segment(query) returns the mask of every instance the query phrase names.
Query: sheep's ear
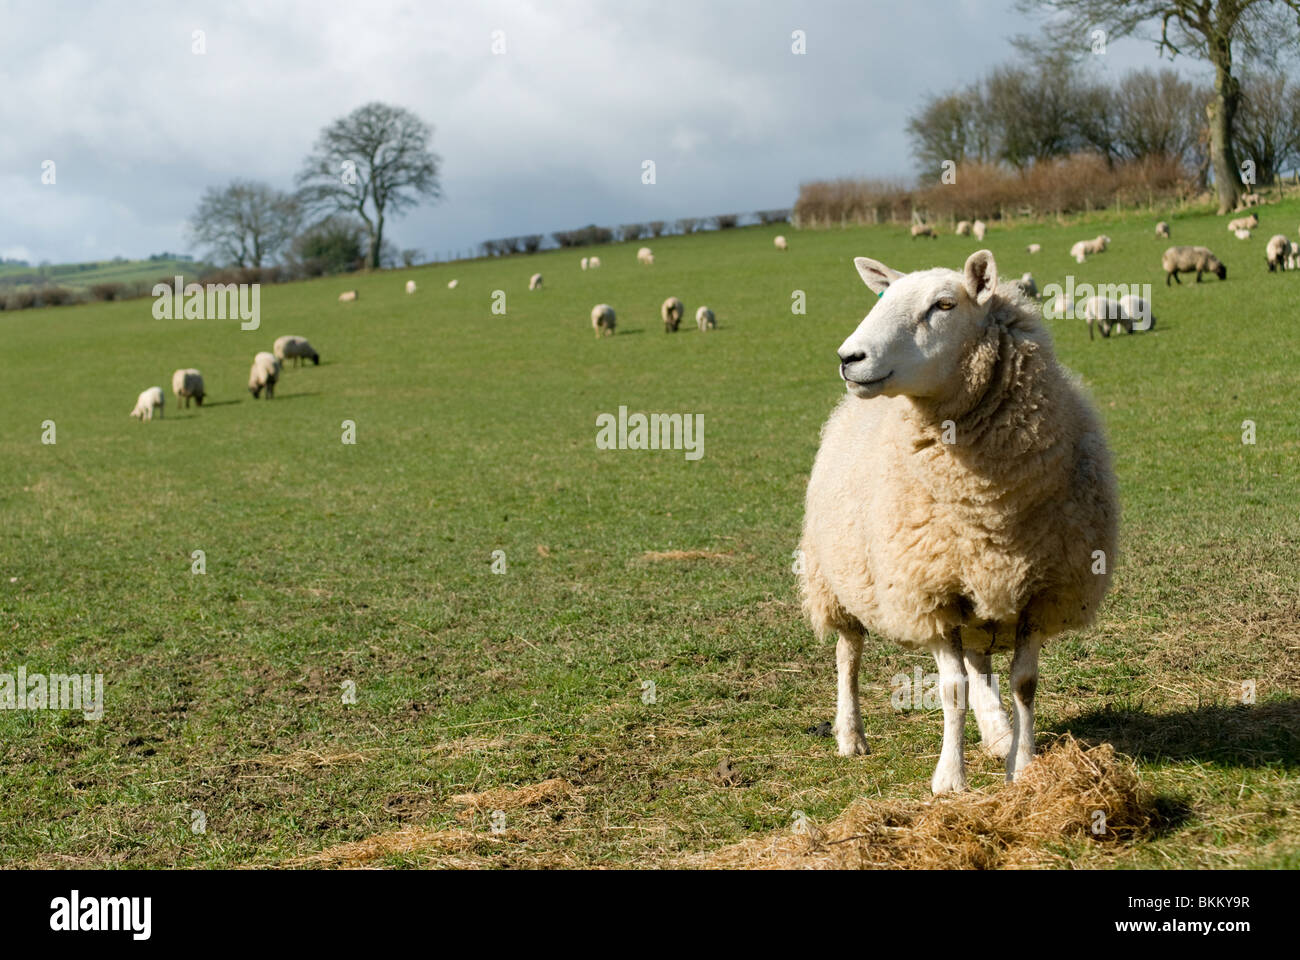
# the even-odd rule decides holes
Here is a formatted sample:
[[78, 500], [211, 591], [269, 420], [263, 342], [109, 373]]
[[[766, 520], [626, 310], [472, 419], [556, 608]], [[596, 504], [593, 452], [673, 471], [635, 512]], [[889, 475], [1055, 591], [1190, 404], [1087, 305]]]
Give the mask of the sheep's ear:
[[854, 260], [855, 267], [866, 285], [880, 297], [891, 283], [903, 276], [903, 274], [888, 267], [882, 263], [865, 257], [859, 257]]
[[970, 296], [980, 305], [986, 304], [996, 288], [998, 280], [996, 264], [992, 252], [986, 249], [973, 253], [968, 259], [964, 267], [965, 287]]

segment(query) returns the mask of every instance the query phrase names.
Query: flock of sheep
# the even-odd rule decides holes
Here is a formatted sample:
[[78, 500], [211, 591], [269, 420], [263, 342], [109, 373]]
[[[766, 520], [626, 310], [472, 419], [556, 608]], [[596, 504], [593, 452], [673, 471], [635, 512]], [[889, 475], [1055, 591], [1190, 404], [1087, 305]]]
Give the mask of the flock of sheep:
[[[256, 400], [264, 389], [268, 400], [273, 398], [274, 389], [284, 364], [292, 358], [300, 366], [303, 360], [309, 359], [318, 366], [320, 360], [319, 354], [306, 338], [290, 335], [278, 337], [273, 346], [273, 352], [260, 351], [255, 355], [250, 371], [248, 389]], [[172, 376], [172, 387], [178, 410], [183, 399], [187, 409], [192, 401], [201, 408], [206, 394], [204, 379], [200, 371], [194, 368], [177, 369]], [[130, 416], [144, 422], [151, 421], [155, 412], [162, 419], [165, 397], [162, 388], [154, 386], [142, 391]]]
[[[590, 314], [592, 327], [596, 337], [611, 336], [615, 331], [617, 318], [615, 309], [607, 303], [600, 303], [593, 307]], [[687, 310], [681, 300], [671, 295], [661, 303], [660, 311], [666, 333], [676, 333]], [[698, 331], [703, 332], [717, 328], [715, 313], [709, 306], [701, 305], [696, 309], [695, 318]], [[650, 247], [640, 247], [636, 254], [637, 262], [644, 266], [654, 266], [654, 255]], [[583, 257], [580, 262], [581, 270], [600, 268], [600, 257]], [[782, 251], [788, 250], [788, 244], [783, 235], [774, 239], [775, 248]], [[530, 280], [529, 289], [540, 289], [542, 284], [541, 274], [536, 274]]]

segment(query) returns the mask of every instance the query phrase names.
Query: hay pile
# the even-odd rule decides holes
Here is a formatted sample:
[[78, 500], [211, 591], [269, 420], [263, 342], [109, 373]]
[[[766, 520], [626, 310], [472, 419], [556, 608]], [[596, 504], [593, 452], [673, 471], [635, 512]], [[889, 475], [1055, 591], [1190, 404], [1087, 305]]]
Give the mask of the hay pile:
[[[1058, 840], [1084, 838], [1115, 847], [1150, 834], [1155, 818], [1153, 803], [1140, 784], [1131, 761], [1117, 757], [1108, 743], [1086, 750], [1068, 735], [1035, 759], [1016, 783], [931, 801], [857, 800], [825, 828], [807, 824], [802, 833], [785, 832], [727, 847], [690, 864], [711, 868], [794, 869], [980, 869], [1042, 865], [1062, 859], [1044, 846]], [[1098, 810], [1104, 815], [1104, 832], [1093, 834]]]

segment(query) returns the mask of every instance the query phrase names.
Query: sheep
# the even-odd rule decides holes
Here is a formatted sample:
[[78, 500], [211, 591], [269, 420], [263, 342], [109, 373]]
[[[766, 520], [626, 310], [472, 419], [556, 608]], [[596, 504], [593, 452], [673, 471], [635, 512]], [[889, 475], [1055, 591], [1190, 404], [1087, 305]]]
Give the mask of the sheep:
[[684, 312], [684, 306], [680, 299], [673, 297], [669, 297], [661, 304], [661, 314], [664, 324], [665, 332], [669, 333], [677, 331]]
[[407, 280], [405, 287], [405, 291], [408, 295], [416, 293], [417, 287], [415, 280]]
[[716, 320], [713, 312], [708, 306], [701, 306], [697, 309], [696, 318], [697, 327], [700, 332], [704, 332], [710, 329], [716, 329]]
[[1295, 253], [1294, 246], [1287, 236], [1278, 234], [1272, 237], [1268, 242], [1266, 249], [1266, 260], [1269, 272], [1282, 271], [1294, 266]]
[[163, 418], [164, 400], [164, 395], [161, 387], [153, 386], [140, 393], [135, 406], [129, 415], [146, 423], [152, 419], [154, 410], [157, 410], [159, 418]]
[[1111, 239], [1105, 235], [1101, 235], [1091, 240], [1080, 241], [1074, 244], [1070, 251], [1070, 255], [1079, 263], [1085, 262], [1088, 255], [1104, 252], [1108, 246]]
[[1255, 193], [1241, 195], [1240, 203], [1243, 208], [1248, 208], [1260, 205], [1262, 203], [1262, 199], [1259, 194]]
[[536, 273], [530, 277], [528, 286], [529, 290], [537, 290], [542, 288], [543, 282], [542, 274]]
[[976, 220], [972, 225], [972, 232], [975, 239], [982, 241], [985, 236], [987, 228], [986, 224], [981, 220]]
[[786, 239], [783, 235], [779, 235], [774, 238], [774, 245], [776, 249], [783, 252], [788, 250], [788, 243]]
[[[1134, 329], [1141, 330], [1150, 330], [1155, 328], [1156, 319], [1149, 305], [1143, 298], [1136, 294], [1124, 294], [1119, 301], [1119, 306], [1122, 314], [1128, 321], [1126, 328], [1128, 333], [1132, 333]], [[1141, 325], [1135, 325], [1135, 321], [1141, 321]]]
[[650, 248], [646, 247], [642, 247], [638, 251], [636, 256], [639, 263], [646, 265], [653, 265], [653, 254]]
[[911, 227], [911, 235], [913, 239], [921, 236], [925, 236], [937, 239], [937, 235], [931, 226], [926, 224], [916, 224]]
[[[968, 688], [983, 742], [992, 754], [1006, 757], [1007, 780], [1017, 779], [1034, 757], [1034, 699], [1040, 645], [1062, 631], [1090, 624], [1109, 586], [1118, 534], [1118, 495], [1109, 452], [1096, 412], [1072, 376], [1057, 363], [1049, 334], [1012, 284], [999, 285], [994, 255], [985, 248], [972, 254], [961, 272], [939, 268], [905, 275], [867, 257], [854, 260], [858, 273], [880, 300], [837, 351], [847, 394], [827, 419], [808, 484], [799, 571], [804, 610], [818, 636], [837, 634], [838, 700], [834, 730], [841, 756], [869, 753], [860, 713], [857, 676], [865, 631], [932, 652], [938, 664], [944, 720], [943, 746], [930, 788], [936, 794], [965, 789], [963, 734]], [[1010, 650], [1014, 727], [1007, 724], [991, 671], [990, 654]]]
[[1228, 223], [1227, 228], [1230, 232], [1235, 232], [1242, 229], [1252, 230], [1258, 227], [1259, 223], [1259, 217], [1254, 213], [1245, 217], [1237, 218]]
[[597, 337], [613, 335], [616, 321], [615, 312], [613, 308], [607, 304], [599, 304], [592, 309], [591, 314], [592, 325]]
[[1238, 240], [1249, 240], [1251, 236], [1251, 230], [1246, 228], [1240, 228], [1234, 231], [1234, 234]]
[[1038, 290], [1036, 282], [1031, 273], [1026, 272], [1016, 284], [1017, 288], [1026, 296], [1035, 300], [1038, 296]]
[[972, 229], [971, 221], [962, 220], [956, 225], [955, 234], [959, 236], [970, 236]]
[[267, 400], [272, 399], [275, 386], [281, 371], [281, 363], [273, 354], [263, 351], [256, 354], [250, 371], [249, 391], [256, 400], [265, 387]]
[[359, 295], [356, 290], [351, 290], [343, 292], [339, 295], [338, 300], [340, 302], [349, 302], [356, 301]]
[[451, 279], [447, 285], [448, 289], [455, 289], [458, 284], [458, 279]]
[[185, 408], [189, 407], [191, 397], [200, 408], [205, 396], [205, 391], [203, 379], [199, 370], [192, 368], [174, 370], [172, 381], [172, 389], [175, 396], [177, 409], [180, 409], [182, 397], [185, 401]]
[[589, 258], [589, 268], [596, 269], [601, 267], [601, 259], [597, 256], [593, 256]]
[[1171, 236], [1169, 223], [1165, 221], [1159, 221], [1155, 227], [1155, 236], [1158, 238], [1163, 238], [1167, 239]]
[[586, 271], [588, 268], [588, 257], [583, 257], [580, 261], [581, 270]]
[[315, 365], [319, 365], [320, 360], [319, 355], [306, 338], [296, 336], [287, 335], [277, 338], [273, 346], [273, 352], [276, 359], [283, 363], [289, 359], [297, 360], [296, 366], [301, 366], [303, 359], [310, 359]]
[[1115, 326], [1122, 326], [1129, 335], [1133, 332], [1132, 318], [1128, 317], [1120, 303], [1100, 295], [1087, 298], [1083, 305], [1085, 321], [1088, 327], [1089, 339], [1094, 339], [1094, 324], [1099, 328], [1104, 338], [1108, 338]]
[[1030, 243], [1026, 248], [1027, 253], [1031, 254], [1038, 254], [1041, 250], [1041, 244], [1037, 243]]
[[1201, 282], [1201, 273], [1213, 273], [1221, 280], [1226, 280], [1226, 268], [1208, 248], [1201, 246], [1174, 246], [1167, 249], [1162, 256], [1162, 268], [1166, 273], [1166, 285], [1169, 286], [1171, 278], [1181, 284], [1178, 274], [1182, 272], [1196, 272], [1196, 283]]

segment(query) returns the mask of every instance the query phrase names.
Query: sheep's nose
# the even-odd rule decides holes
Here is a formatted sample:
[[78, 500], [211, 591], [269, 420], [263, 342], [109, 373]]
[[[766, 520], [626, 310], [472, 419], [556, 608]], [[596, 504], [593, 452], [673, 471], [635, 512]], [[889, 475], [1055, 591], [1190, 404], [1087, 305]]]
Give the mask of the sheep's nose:
[[839, 371], [842, 379], [847, 379], [846, 374], [847, 367], [854, 363], [865, 359], [865, 352], [857, 352], [847, 355], [839, 351], [840, 364]]

